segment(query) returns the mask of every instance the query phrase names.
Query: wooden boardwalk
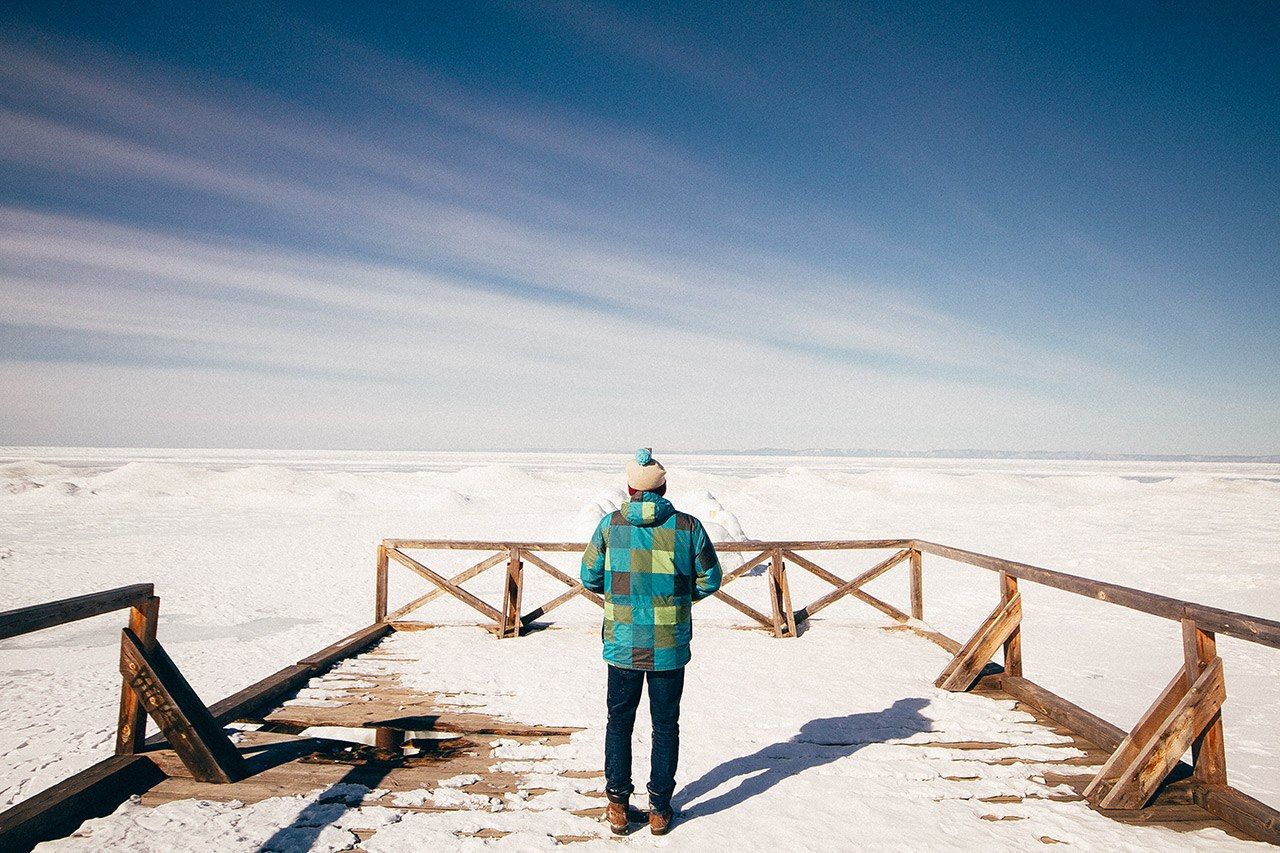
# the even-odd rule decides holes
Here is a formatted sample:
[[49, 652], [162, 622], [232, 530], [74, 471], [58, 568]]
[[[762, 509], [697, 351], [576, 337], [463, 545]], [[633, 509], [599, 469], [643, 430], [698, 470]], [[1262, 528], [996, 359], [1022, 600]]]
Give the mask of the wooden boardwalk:
[[[771, 687], [759, 696], [706, 691], [696, 706], [704, 724], [692, 767], [703, 774], [677, 791], [676, 803], [692, 822], [678, 843], [719, 843], [714, 816], [734, 805], [734, 820], [760, 820], [761, 836], [803, 832], [809, 818], [840, 822], [870, 807], [896, 811], [905, 832], [932, 826], [938, 844], [958, 832], [1020, 850], [1029, 827], [1056, 827], [1033, 840], [1070, 843], [1058, 834], [1130, 848], [1158, 847], [1173, 838], [1150, 827], [1194, 833], [1199, 844], [1254, 838], [1280, 845], [1280, 812], [1228, 785], [1221, 712], [1227, 694], [1216, 634], [1280, 648], [1280, 623], [919, 540], [722, 543], [721, 551], [743, 554], [743, 563], [725, 574], [725, 585], [762, 575], [767, 588], [769, 614], [722, 590], [716, 595], [758, 629], [721, 633], [787, 644], [789, 663], [759, 668], [772, 654], [735, 648], [721, 637], [716, 666], [740, 666], [737, 684]], [[570, 654], [524, 639], [553, 609], [576, 597], [599, 599], [538, 553], [581, 552], [582, 544], [387, 540], [378, 547], [374, 623], [206, 708], [165, 652], [153, 585], [141, 584], [0, 613], [0, 639], [124, 608], [131, 614], [123, 634], [117, 754], [0, 814], [0, 847], [18, 850], [72, 833], [85, 819], [108, 814], [135, 793], [142, 809], [192, 802], [239, 804], [303, 803], [304, 824], [278, 831], [320, 832], [335, 820], [362, 839], [423, 824], [412, 816], [460, 816], [440, 838], [494, 837], [523, 831], [520, 818], [539, 815], [542, 836], [566, 843], [604, 838], [600, 743], [600, 686], [585, 692], [582, 662], [598, 654], [598, 631], [563, 630]], [[1019, 581], [1047, 586], [1181, 623], [1183, 664], [1132, 730], [1126, 732], [1023, 677]], [[998, 574], [999, 598], [993, 611], [963, 644], [926, 628], [922, 560], [925, 553]], [[913, 645], [893, 653], [933, 663], [903, 672], [881, 668], [867, 681], [879, 658], [852, 659], [863, 644], [840, 639], [831, 625], [802, 638], [820, 611], [846, 599], [868, 604], [887, 619], [877, 636], [904, 635]], [[427, 630], [402, 618], [444, 595], [479, 611], [487, 625]], [[801, 551], [893, 552], [851, 579], [838, 576]], [[393, 612], [388, 610], [388, 569], [393, 561], [434, 587]], [[908, 571], [910, 600], [905, 611], [866, 592], [864, 585], [900, 565]], [[490, 555], [452, 578], [405, 551], [481, 551]], [[531, 610], [523, 600], [525, 563], [563, 583], [565, 591]], [[788, 566], [810, 573], [832, 588], [805, 606], [793, 606]], [[496, 566], [505, 566], [502, 603], [484, 602], [461, 584]], [[552, 685], [529, 684], [526, 676], [557, 654], [575, 663]], [[770, 745], [742, 737], [770, 713], [774, 728], [799, 730]], [[829, 680], [811, 717], [786, 716], [822, 677]], [[811, 815], [797, 815], [775, 789], [810, 790]], [[844, 788], [836, 798], [814, 783], [833, 774]], [[507, 685], [505, 692], [476, 688], [477, 673]], [[511, 714], [512, 695], [542, 701]], [[709, 794], [741, 777], [733, 796]], [[163, 730], [143, 741], [148, 715]], [[737, 714], [736, 728], [707, 712]], [[574, 705], [544, 701], [572, 695]]]

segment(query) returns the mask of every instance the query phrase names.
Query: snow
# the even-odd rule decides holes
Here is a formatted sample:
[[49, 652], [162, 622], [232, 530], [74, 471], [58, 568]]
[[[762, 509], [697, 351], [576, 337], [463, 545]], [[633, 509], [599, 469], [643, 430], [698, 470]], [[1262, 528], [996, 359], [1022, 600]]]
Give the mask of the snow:
[[[366, 624], [372, 614], [373, 548], [382, 537], [580, 539], [620, 501], [621, 456], [598, 454], [301, 453], [0, 448], [0, 598], [8, 608], [134, 582], [153, 580], [162, 599], [160, 639], [205, 699], [218, 699]], [[1221, 835], [1115, 825], [1074, 804], [979, 804], [981, 792], [1035, 786], [974, 754], [950, 757], [908, 742], [945, 735], [1012, 743], [1023, 760], [1048, 760], [1058, 747], [1010, 710], [982, 711], [976, 697], [944, 695], [930, 686], [946, 655], [919, 638], [883, 632], [881, 616], [845, 600], [795, 642], [723, 627], [742, 619], [718, 602], [699, 606], [680, 780], [720, 782], [686, 805], [693, 819], [658, 844], [682, 849], [745, 838], [748, 829], [779, 839], [844, 840], [855, 827], [864, 848], [903, 849], [903, 826], [943, 847], [1011, 849], [1046, 836], [1083, 846], [1199, 848], [1227, 844]], [[703, 456], [658, 455], [668, 468], [674, 503], [702, 517], [716, 538], [924, 538], [1267, 617], [1280, 619], [1280, 465], [1255, 463]], [[458, 699], [525, 722], [592, 726], [563, 747], [513, 744], [501, 762], [555, 779], [550, 768], [599, 768], [598, 609], [576, 600], [552, 614], [559, 628], [501, 644], [461, 628], [395, 635], [426, 661], [419, 688], [458, 691]], [[110, 753], [115, 722], [119, 613], [0, 642], [0, 806], [19, 801]], [[1024, 652], [1028, 676], [1123, 727], [1132, 724], [1180, 665], [1181, 643], [1177, 624], [1024, 583]], [[585, 791], [558, 789], [559, 807], [539, 810], [505, 802], [499, 812], [414, 814], [393, 823], [375, 807], [339, 803], [347, 817], [298, 832], [316, 849], [343, 849], [356, 829], [378, 829], [363, 849], [465, 849], [488, 842], [454, 836], [472, 821], [511, 830], [499, 847], [536, 850], [558, 834], [595, 836], [600, 826], [562, 811]], [[1223, 637], [1229, 699], [1224, 714], [1232, 784], [1273, 804], [1280, 803], [1280, 748], [1272, 736], [1280, 690], [1280, 652]], [[248, 807], [178, 802], [152, 810], [126, 804], [93, 841], [117, 850], [201, 821], [213, 833], [190, 849], [255, 849], [315, 802], [281, 797]], [[996, 601], [995, 576], [925, 555], [925, 618], [939, 630], [963, 639]], [[774, 781], [766, 768], [730, 778], [725, 762], [756, 755], [805, 769]], [[826, 554], [818, 561], [847, 578], [881, 554]], [[475, 613], [444, 599], [421, 612], [433, 621], [475, 622]], [[422, 553], [427, 564], [452, 574], [485, 555]], [[392, 567], [393, 607], [424, 591], [419, 581]], [[875, 580], [869, 590], [901, 605], [906, 599], [902, 572]], [[797, 606], [813, 598], [823, 586], [797, 571], [790, 576]], [[497, 600], [501, 573], [493, 569], [467, 585], [489, 601]], [[530, 576], [527, 605], [562, 590], [553, 579]], [[768, 605], [751, 572], [733, 590], [755, 606]], [[304, 701], [323, 703], [336, 687], [309, 685]], [[343, 674], [355, 678], [390, 664], [365, 661]], [[424, 802], [465, 792], [443, 785], [423, 794]], [[832, 758], [823, 739], [860, 747]], [[968, 783], [938, 778], [940, 757], [953, 775]], [[552, 560], [572, 574], [572, 554]], [[1024, 821], [976, 821], [1009, 813]]]

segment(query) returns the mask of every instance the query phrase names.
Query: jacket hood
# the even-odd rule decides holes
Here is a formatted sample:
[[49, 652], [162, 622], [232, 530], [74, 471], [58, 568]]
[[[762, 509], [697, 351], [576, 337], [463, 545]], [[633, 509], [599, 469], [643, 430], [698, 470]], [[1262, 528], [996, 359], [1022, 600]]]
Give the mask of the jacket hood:
[[675, 513], [675, 509], [671, 502], [663, 497], [651, 492], [643, 492], [622, 504], [621, 511], [630, 525], [637, 526], [651, 526], [663, 523]]

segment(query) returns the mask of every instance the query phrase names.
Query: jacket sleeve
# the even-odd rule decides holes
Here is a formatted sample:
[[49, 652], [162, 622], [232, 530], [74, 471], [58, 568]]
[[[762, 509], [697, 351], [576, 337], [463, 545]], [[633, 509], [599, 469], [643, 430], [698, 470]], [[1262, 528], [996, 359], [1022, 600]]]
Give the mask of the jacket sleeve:
[[696, 583], [692, 600], [698, 601], [715, 593], [720, 587], [722, 579], [722, 571], [716, 551], [700, 521], [694, 527], [694, 561], [696, 573]]
[[606, 555], [606, 534], [610, 521], [610, 515], [606, 515], [599, 523], [583, 555], [580, 571], [580, 578], [584, 587], [591, 592], [604, 593], [604, 578]]

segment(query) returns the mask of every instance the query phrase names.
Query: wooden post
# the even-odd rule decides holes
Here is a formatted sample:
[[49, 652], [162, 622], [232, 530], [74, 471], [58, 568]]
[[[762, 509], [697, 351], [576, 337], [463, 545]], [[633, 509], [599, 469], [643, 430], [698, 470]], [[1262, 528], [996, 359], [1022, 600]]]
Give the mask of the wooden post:
[[911, 617], [917, 620], [923, 620], [922, 558], [922, 553], [918, 550], [913, 548], [910, 552], [910, 583]]
[[388, 602], [388, 553], [385, 544], [379, 544], [377, 551], [375, 601], [375, 612], [374, 623], [381, 622], [386, 619]]
[[[1004, 669], [1006, 675], [1018, 677], [1023, 676], [1022, 662], [1020, 620], [1004, 642]], [[1001, 583], [1001, 601], [1006, 604], [1019, 595], [1018, 579], [1002, 571], [1000, 575]]]
[[[130, 684], [129, 678], [123, 678], [117, 728], [116, 754], [136, 754], [144, 744], [147, 712], [142, 700]], [[149, 652], [155, 648], [158, 620], [159, 597], [152, 596], [130, 609], [129, 628], [139, 639], [144, 649]]]
[[[1211, 786], [1227, 786], [1224, 732], [1220, 708], [1205, 731], [1191, 744], [1196, 780]], [[1217, 657], [1215, 635], [1211, 632], [1201, 630], [1193, 619], [1186, 618], [1182, 621], [1185, 661], [1185, 678], [1189, 689]]]
[[504, 591], [503, 609], [498, 630], [498, 638], [520, 637], [522, 624], [521, 613], [522, 588], [523, 584], [521, 553], [520, 548], [510, 548]]
[[772, 613], [772, 629], [775, 637], [796, 636], [796, 624], [789, 591], [781, 549], [773, 549], [770, 554], [770, 569], [768, 578]]

